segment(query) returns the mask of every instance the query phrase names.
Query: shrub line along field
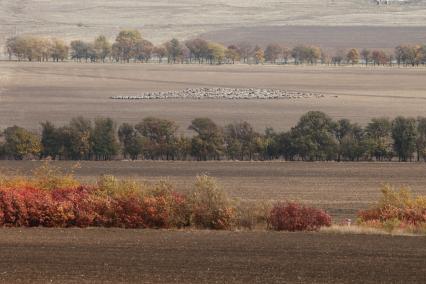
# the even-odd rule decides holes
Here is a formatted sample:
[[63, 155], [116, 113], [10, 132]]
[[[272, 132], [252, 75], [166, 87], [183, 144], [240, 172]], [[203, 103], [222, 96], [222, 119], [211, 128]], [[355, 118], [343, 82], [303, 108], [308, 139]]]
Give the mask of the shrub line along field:
[[[94, 182], [100, 176], [104, 174], [116, 176], [120, 178], [129, 178], [137, 180], [157, 181], [163, 177], [174, 184], [179, 192], [187, 192], [193, 184], [195, 176], [199, 174], [207, 174], [218, 179], [219, 184], [231, 197], [243, 200], [255, 201], [278, 200], [293, 200], [320, 207], [327, 210], [337, 222], [346, 218], [355, 219], [358, 210], [368, 208], [373, 202], [379, 198], [382, 185], [388, 183], [397, 187], [408, 186], [417, 194], [426, 194], [424, 185], [426, 181], [426, 164], [418, 163], [397, 163], [361, 162], [357, 163], [315, 162], [311, 163], [297, 162], [212, 162], [144, 161], [128, 162], [130, 161], [88, 162], [83, 161], [80, 168], [75, 171], [78, 178], [85, 182]], [[0, 161], [0, 167], [3, 173], [20, 173], [27, 174], [44, 163], [37, 161]], [[76, 162], [54, 162], [53, 165], [66, 169], [70, 168]]]

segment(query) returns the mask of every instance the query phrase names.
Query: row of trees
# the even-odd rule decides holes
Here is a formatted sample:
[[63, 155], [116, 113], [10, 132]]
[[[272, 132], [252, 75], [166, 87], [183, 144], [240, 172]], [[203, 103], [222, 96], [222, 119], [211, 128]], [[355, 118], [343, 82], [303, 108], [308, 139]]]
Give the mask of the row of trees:
[[74, 118], [66, 126], [58, 127], [49, 122], [43, 122], [41, 134], [35, 134], [17, 126], [9, 127], [3, 131], [0, 147], [1, 157], [6, 159], [47, 158], [65, 160], [109, 160], [113, 159], [194, 160], [218, 160], [222, 159], [243, 160], [271, 160], [275, 159], [316, 161], [343, 160], [356, 161], [365, 160], [390, 161], [396, 158], [400, 161], [426, 160], [426, 117], [412, 118], [398, 117], [393, 120], [385, 118], [374, 118], [364, 127], [345, 119], [335, 121], [322, 112], [312, 111], [302, 116], [296, 126], [285, 132], [277, 132], [270, 128], [259, 134], [248, 122], [231, 123], [222, 128], [207, 118], [195, 118], [189, 127], [194, 135], [190, 137], [178, 134], [178, 126], [173, 121], [151, 117], [146, 118], [136, 124], [123, 123], [118, 128], [111, 118], [98, 118], [93, 122], [82, 117]]
[[104, 62], [108, 60], [114, 62], [162, 62], [165, 57], [169, 63], [202, 63], [219, 64], [240, 62], [249, 63], [257, 63], [286, 64], [290, 62], [297, 64], [365, 64], [380, 65], [393, 64], [414, 66], [426, 63], [426, 45], [401, 45], [395, 48], [394, 52], [388, 52], [384, 50], [352, 49], [338, 51], [334, 54], [330, 54], [315, 46], [300, 45], [290, 48], [277, 44], [269, 44], [265, 48], [245, 42], [226, 47], [221, 44], [204, 40], [200, 38], [191, 39], [184, 42], [174, 39], [157, 46], [142, 37], [138, 30], [123, 30], [117, 36], [114, 43], [110, 43], [106, 37], [101, 35], [92, 42], [77, 40], [71, 42], [69, 46], [63, 40], [26, 36], [8, 38], [6, 45], [6, 50], [10, 60], [15, 56], [18, 60], [39, 61], [62, 61], [70, 58], [77, 61]]

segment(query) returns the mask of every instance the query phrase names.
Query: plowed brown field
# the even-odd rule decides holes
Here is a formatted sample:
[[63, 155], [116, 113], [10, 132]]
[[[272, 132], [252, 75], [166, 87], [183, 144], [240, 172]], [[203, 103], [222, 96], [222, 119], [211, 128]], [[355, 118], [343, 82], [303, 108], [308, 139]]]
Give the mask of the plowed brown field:
[[170, 231], [99, 229], [1, 229], [0, 234], [0, 281], [4, 283], [212, 283], [424, 283], [426, 279], [426, 238], [366, 235], [335, 235], [312, 233], [235, 232], [201, 231]]

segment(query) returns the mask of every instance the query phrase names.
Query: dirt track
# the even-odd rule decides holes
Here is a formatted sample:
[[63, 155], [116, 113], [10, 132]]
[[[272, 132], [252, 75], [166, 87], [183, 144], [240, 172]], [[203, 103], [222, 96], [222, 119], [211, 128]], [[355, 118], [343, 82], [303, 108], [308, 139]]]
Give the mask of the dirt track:
[[250, 232], [180, 231], [126, 230], [112, 229], [70, 229], [66, 230], [52, 229], [1, 229], [0, 234], [0, 281], [6, 283], [121, 283], [126, 282], [149, 283], [279, 283], [287, 282], [296, 283], [424, 283], [426, 279], [426, 237], [403, 237], [360, 235], [338, 235], [298, 233]]

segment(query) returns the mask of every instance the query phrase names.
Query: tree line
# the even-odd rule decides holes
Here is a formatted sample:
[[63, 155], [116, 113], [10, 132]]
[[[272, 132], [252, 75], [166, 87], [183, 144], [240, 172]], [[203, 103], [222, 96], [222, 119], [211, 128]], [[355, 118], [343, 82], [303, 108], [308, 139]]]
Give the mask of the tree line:
[[68, 124], [59, 127], [48, 121], [41, 123], [41, 133], [33, 133], [19, 126], [8, 127], [2, 132], [0, 146], [0, 158], [6, 159], [103, 160], [123, 159], [176, 160], [195, 160], [199, 161], [216, 160], [249, 160], [326, 161], [401, 161], [426, 160], [426, 117], [411, 118], [399, 116], [392, 120], [385, 118], [374, 118], [364, 127], [347, 119], [334, 120], [324, 113], [317, 111], [310, 111], [302, 116], [296, 125], [287, 131], [279, 132], [267, 127], [262, 133], [258, 132], [247, 122], [230, 123], [222, 127], [208, 118], [195, 118], [188, 128], [194, 135], [186, 136], [178, 133], [178, 127], [174, 121], [149, 116], [136, 124], [124, 123], [118, 126], [111, 118], [98, 118], [93, 121], [82, 117], [73, 118]]
[[231, 64], [238, 62], [260, 64], [264, 63], [277, 64], [328, 64], [338, 65], [342, 64], [391, 65], [417, 66], [426, 64], [426, 45], [398, 45], [393, 52], [380, 49], [358, 49], [340, 50], [332, 54], [326, 52], [319, 47], [307, 45], [298, 45], [292, 48], [274, 43], [268, 44], [265, 48], [247, 42], [243, 42], [227, 46], [200, 38], [192, 39], [182, 42], [177, 39], [173, 39], [157, 46], [142, 37], [140, 32], [136, 30], [122, 30], [116, 37], [112, 44], [104, 35], [97, 36], [93, 41], [74, 40], [69, 45], [62, 40], [31, 36], [20, 36], [9, 38], [6, 43], [6, 52], [10, 59], [44, 62], [51, 60], [55, 62], [69, 60], [91, 62], [156, 62], [161, 63], [166, 60], [170, 63], [188, 63]]

